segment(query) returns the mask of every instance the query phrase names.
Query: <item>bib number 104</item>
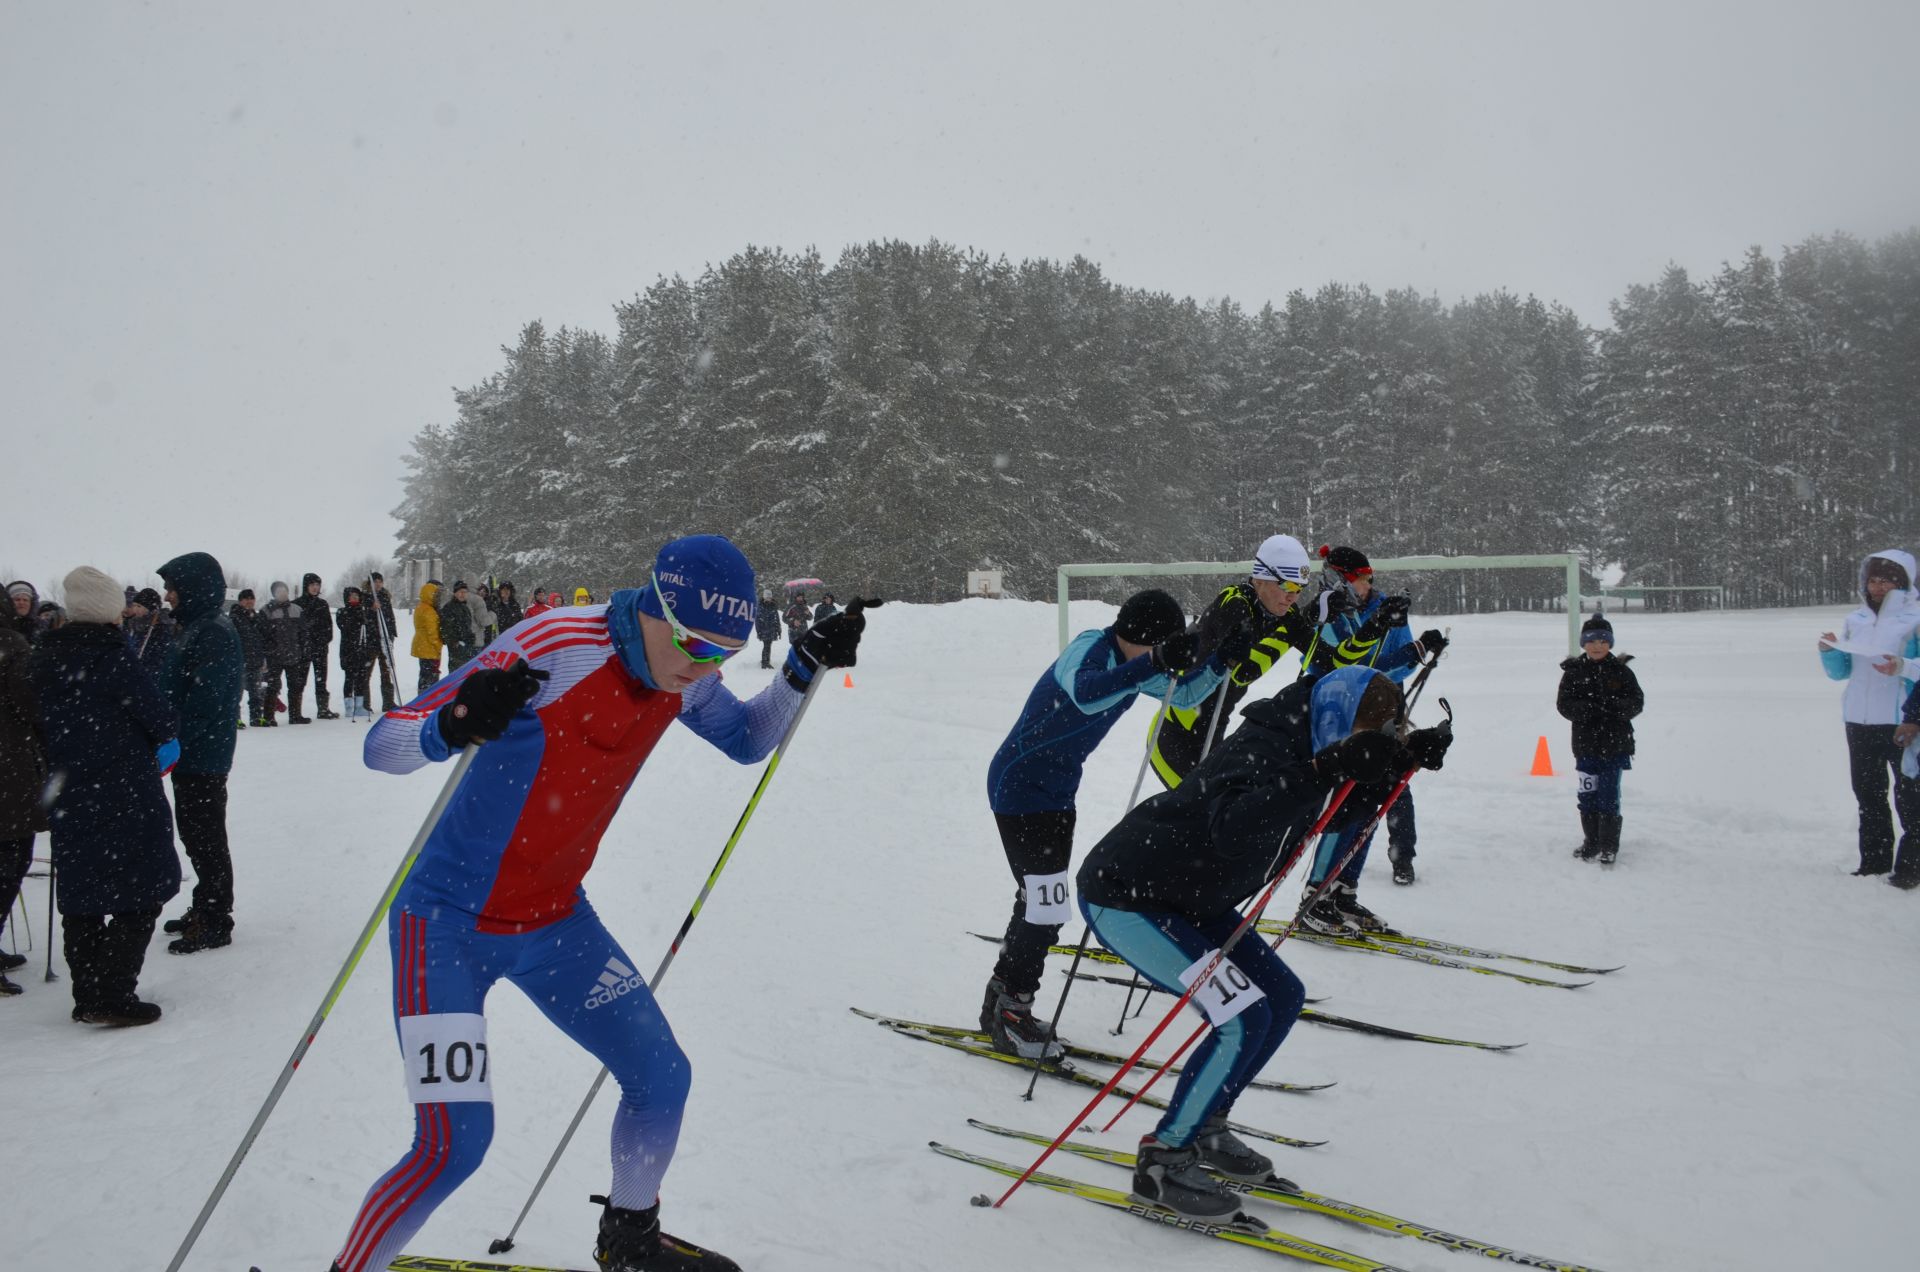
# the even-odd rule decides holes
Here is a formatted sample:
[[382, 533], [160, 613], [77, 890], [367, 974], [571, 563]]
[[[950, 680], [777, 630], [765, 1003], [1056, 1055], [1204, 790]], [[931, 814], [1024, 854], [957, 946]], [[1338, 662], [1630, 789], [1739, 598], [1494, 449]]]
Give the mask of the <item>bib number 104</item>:
[[1068, 921], [1072, 907], [1069, 877], [1066, 870], [1051, 874], [1026, 874], [1023, 878], [1025, 905], [1024, 917], [1026, 922], [1038, 925], [1059, 925]]
[[1229, 960], [1221, 957], [1218, 950], [1211, 950], [1180, 974], [1181, 984], [1192, 987], [1199, 980], [1191, 1001], [1203, 1011], [1210, 1023], [1217, 1028], [1231, 1020], [1247, 1008], [1265, 997], [1264, 992], [1248, 978], [1243, 970]]
[[491, 1102], [490, 1069], [485, 1016], [475, 1013], [445, 1013], [400, 1018], [401, 1043], [406, 1064], [409, 1097], [414, 1103]]

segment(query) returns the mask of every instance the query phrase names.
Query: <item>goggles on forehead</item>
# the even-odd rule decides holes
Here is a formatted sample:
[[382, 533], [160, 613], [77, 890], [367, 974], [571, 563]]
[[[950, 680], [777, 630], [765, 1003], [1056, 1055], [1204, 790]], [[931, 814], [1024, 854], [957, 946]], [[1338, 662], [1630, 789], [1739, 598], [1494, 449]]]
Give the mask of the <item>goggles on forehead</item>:
[[723, 645], [697, 635], [679, 623], [661, 588], [656, 574], [651, 574], [654, 595], [670, 628], [672, 641], [680, 652], [694, 662], [718, 664], [740, 652], [741, 647]]

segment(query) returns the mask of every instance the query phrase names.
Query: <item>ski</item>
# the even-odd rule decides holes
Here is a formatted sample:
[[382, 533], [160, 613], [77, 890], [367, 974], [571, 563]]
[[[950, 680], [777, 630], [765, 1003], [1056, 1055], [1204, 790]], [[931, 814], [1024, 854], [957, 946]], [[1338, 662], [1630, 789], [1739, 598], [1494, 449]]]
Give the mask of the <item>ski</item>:
[[1371, 934], [1371, 939], [1377, 942], [1408, 945], [1458, 957], [1500, 960], [1523, 963], [1578, 975], [1605, 975], [1621, 970], [1625, 966], [1594, 967], [1518, 955], [1405, 934]]
[[[1430, 1035], [1324, 1013], [1309, 1007], [1302, 1010], [1300, 1019], [1327, 1026], [1399, 1039], [1501, 1052], [1515, 1050], [1527, 1044], [1500, 1044]], [[1075, 972], [1073, 978], [1127, 987], [1131, 982], [1127, 979], [1101, 973]]]
[[1439, 967], [1469, 971], [1480, 974], [1501, 977], [1536, 986], [1575, 989], [1589, 986], [1593, 981], [1569, 982], [1533, 976], [1504, 969], [1466, 962], [1405, 946], [1378, 944], [1365, 936], [1336, 936], [1311, 931], [1302, 927], [1294, 931], [1294, 938], [1314, 944], [1346, 948], [1368, 953], [1403, 958]]
[[[887, 1016], [857, 1008], [849, 1008], [855, 1014], [884, 1025], [903, 1027], [920, 1032], [967, 1039], [983, 1044], [990, 1044], [990, 1036], [986, 1031], [956, 1026], [939, 1025]], [[1127, 1062], [1128, 1056], [1068, 1042], [1062, 1043], [1068, 1057], [1116, 1066]], [[1248, 1084], [1250, 1088], [1292, 1093], [1312, 1092], [1332, 1088], [1336, 1083], [1301, 1084], [1257, 1079]], [[1162, 1069], [1161, 1062], [1143, 1058], [1135, 1063], [1137, 1068]], [[1169, 1072], [1175, 1076], [1182, 1072], [1182, 1066], [1175, 1066]]]
[[492, 1261], [402, 1255], [387, 1265], [390, 1272], [578, 1272], [573, 1269]]
[[[883, 1021], [881, 1026], [896, 1034], [1016, 1067], [1029, 1073], [1035, 1068], [1032, 1060], [1011, 1056], [985, 1045], [962, 1038], [926, 1033]], [[1074, 1068], [1069, 1060], [1041, 1064], [1039, 1072], [1050, 1077], [1098, 1090], [1107, 1084], [1107, 1079]], [[1235, 1122], [1228, 1122], [1229, 1128], [1240, 1134], [1291, 1147], [1306, 1148], [1322, 1146], [1328, 1142], [1297, 1139]], [[1144, 1095], [1137, 1100], [1140, 1105], [1163, 1110], [1169, 1106], [1158, 1097]], [[1135, 1093], [1123, 1085], [1115, 1085], [1109, 1094], [1125, 1099], [1132, 1099]]]
[[[1301, 1190], [1291, 1191], [1267, 1185], [1248, 1183], [1210, 1172], [1230, 1190], [1265, 1201], [1320, 1214], [1397, 1235], [1409, 1236], [1454, 1250], [1472, 1253], [1493, 1260], [1558, 1272], [1599, 1272], [1588, 1266], [1535, 1255], [1456, 1234], [1340, 1200]], [[1060, 1150], [1131, 1170], [1135, 1166], [1136, 1153], [1070, 1140], [1059, 1145]], [[1043, 1146], [1053, 1143], [1050, 1137], [969, 1119], [969, 1125], [987, 1132]]]
[[[1269, 1227], [1243, 1214], [1227, 1225], [1187, 1218], [1158, 1206], [1146, 1204], [1121, 1191], [1043, 1172], [1034, 1172], [1026, 1182], [1130, 1214], [1153, 1223], [1348, 1272], [1404, 1272], [1391, 1265], [1299, 1238]], [[998, 1174], [1018, 1179], [1025, 1168], [932, 1141], [928, 1146], [946, 1157], [979, 1165]], [[983, 1196], [974, 1198], [976, 1205], [991, 1205], [990, 1199]]]

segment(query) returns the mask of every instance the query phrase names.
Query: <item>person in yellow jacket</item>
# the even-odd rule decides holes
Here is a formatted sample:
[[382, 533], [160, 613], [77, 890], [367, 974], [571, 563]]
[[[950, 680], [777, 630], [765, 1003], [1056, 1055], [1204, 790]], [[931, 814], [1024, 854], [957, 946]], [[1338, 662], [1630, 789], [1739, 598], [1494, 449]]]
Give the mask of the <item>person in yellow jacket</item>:
[[419, 602], [413, 612], [415, 631], [410, 651], [418, 661], [419, 673], [417, 692], [423, 693], [440, 679], [440, 658], [443, 646], [440, 630], [439, 614], [436, 603], [441, 587], [439, 580], [430, 578], [420, 589]]
[[1316, 633], [1313, 622], [1294, 608], [1312, 577], [1307, 550], [1293, 535], [1271, 535], [1257, 550], [1249, 579], [1226, 587], [1197, 621], [1204, 643], [1220, 650], [1230, 670], [1219, 691], [1194, 708], [1162, 705], [1153, 738], [1151, 765], [1167, 790], [1176, 787], [1226, 731], [1228, 718], [1253, 683], [1281, 661], [1290, 649], [1300, 649], [1306, 658]]
[[572, 603], [576, 606], [584, 606], [593, 604], [593, 597], [588, 589], [583, 586], [575, 589]]

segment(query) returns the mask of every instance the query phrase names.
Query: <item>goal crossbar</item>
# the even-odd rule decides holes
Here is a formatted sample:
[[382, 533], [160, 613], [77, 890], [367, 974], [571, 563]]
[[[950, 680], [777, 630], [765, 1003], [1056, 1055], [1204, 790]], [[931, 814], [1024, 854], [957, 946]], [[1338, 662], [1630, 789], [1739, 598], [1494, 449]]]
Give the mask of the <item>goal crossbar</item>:
[[[1569, 655], [1578, 653], [1581, 621], [1580, 556], [1574, 552], [1525, 555], [1444, 556], [1413, 556], [1373, 560], [1376, 572], [1401, 571], [1517, 568], [1556, 568], [1565, 572]], [[1162, 577], [1186, 575], [1249, 575], [1255, 563], [1250, 560], [1235, 562], [1203, 562], [1064, 564], [1057, 568], [1058, 615], [1060, 648], [1064, 651], [1071, 637], [1068, 609], [1070, 579], [1094, 577]]]

